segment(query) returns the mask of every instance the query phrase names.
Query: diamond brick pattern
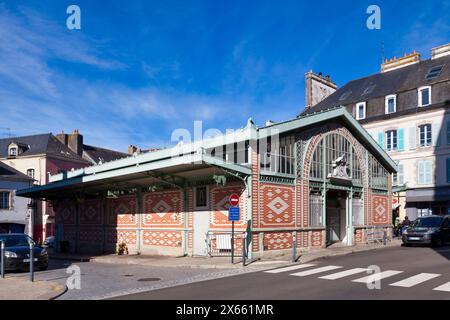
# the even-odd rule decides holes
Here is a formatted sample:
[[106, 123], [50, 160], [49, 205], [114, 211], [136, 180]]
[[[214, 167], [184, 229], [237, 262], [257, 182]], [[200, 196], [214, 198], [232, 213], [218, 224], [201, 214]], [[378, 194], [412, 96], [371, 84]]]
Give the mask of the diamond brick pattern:
[[84, 225], [101, 225], [103, 220], [103, 204], [101, 200], [88, 200], [81, 204], [80, 205], [80, 223]]
[[112, 226], [125, 227], [129, 227], [133, 226], [137, 227], [137, 205], [135, 196], [126, 196], [113, 199], [108, 199], [108, 224]]
[[143, 236], [143, 244], [149, 246], [155, 246], [176, 247], [181, 247], [182, 243], [182, 237], [181, 232], [173, 231], [144, 231]]
[[372, 204], [373, 212], [372, 210], [373, 223], [376, 224], [387, 224], [388, 222], [388, 196], [372, 196]]
[[260, 203], [262, 215], [262, 220], [261, 225], [274, 227], [275, 226], [291, 226], [295, 225], [294, 216], [294, 196], [295, 188], [290, 186], [286, 186], [266, 184], [261, 183], [261, 203]]
[[111, 244], [121, 243], [125, 243], [128, 245], [135, 245], [137, 242], [137, 234], [135, 230], [121, 230], [111, 229], [107, 231], [107, 242]]
[[175, 191], [171, 191], [148, 193], [143, 194], [143, 208], [144, 212], [143, 221], [143, 226], [148, 227], [177, 226], [181, 227], [183, 224], [183, 208], [184, 206], [181, 191], [177, 190]]
[[265, 233], [264, 236], [264, 249], [269, 251], [274, 250], [280, 250], [292, 248], [292, 233], [286, 232], [275, 232], [271, 233]]

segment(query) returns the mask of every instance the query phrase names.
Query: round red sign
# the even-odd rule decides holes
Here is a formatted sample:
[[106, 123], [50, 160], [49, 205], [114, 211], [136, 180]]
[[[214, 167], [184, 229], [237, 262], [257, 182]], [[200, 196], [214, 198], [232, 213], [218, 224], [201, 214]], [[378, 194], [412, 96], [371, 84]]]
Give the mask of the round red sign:
[[229, 199], [229, 201], [230, 205], [234, 207], [238, 206], [239, 202], [239, 195], [235, 194], [232, 194]]

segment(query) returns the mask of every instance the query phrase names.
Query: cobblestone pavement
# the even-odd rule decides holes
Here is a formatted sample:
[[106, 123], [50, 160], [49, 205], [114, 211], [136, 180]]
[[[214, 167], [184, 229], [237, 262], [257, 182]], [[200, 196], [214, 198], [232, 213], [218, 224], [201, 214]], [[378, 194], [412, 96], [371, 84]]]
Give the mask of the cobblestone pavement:
[[[41, 281], [49, 281], [56, 282], [62, 285], [66, 284], [67, 278], [71, 275], [65, 272], [69, 266], [76, 265], [80, 267], [81, 275], [81, 290], [68, 290], [65, 294], [58, 298], [60, 300], [94, 300], [110, 298], [123, 295], [143, 292], [185, 284], [202, 281], [215, 279], [259, 270], [269, 268], [269, 265], [264, 266], [228, 269], [213, 269], [178, 267], [157, 267], [144, 265], [117, 264], [93, 262], [76, 262], [61, 260], [50, 260], [49, 270], [35, 273], [35, 279]], [[28, 277], [28, 273], [17, 273], [15, 274], [9, 274], [8, 277]]]

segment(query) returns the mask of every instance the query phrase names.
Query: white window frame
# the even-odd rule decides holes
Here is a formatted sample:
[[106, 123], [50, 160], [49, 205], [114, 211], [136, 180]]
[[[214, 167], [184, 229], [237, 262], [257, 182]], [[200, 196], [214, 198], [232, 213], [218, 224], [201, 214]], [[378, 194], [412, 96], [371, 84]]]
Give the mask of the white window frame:
[[[11, 146], [10, 148], [9, 146], [8, 152], [8, 156], [12, 157], [16, 157], [18, 154], [18, 147], [16, 146]], [[12, 154], [12, 150], [15, 150], [15, 154]]]
[[[385, 149], [388, 151], [397, 151], [398, 149], [398, 130], [396, 129], [385, 130]], [[388, 134], [391, 134], [390, 141], [391, 139], [391, 148], [389, 148], [388, 143]], [[396, 133], [396, 142], [395, 149], [393, 144], [394, 140], [394, 134], [393, 136], [394, 130]]]
[[[393, 94], [385, 97], [385, 114], [389, 114], [394, 113], [396, 112], [397, 100], [397, 95]], [[389, 107], [388, 103], [390, 99], [393, 99], [394, 101], [394, 110], [393, 112], [389, 112]]]
[[[433, 125], [429, 123], [427, 123], [418, 126], [419, 134], [419, 147], [424, 148], [425, 148], [429, 147], [433, 145]], [[430, 137], [428, 137], [428, 132], [426, 129], [424, 132], [424, 145], [422, 145], [421, 131], [422, 127], [425, 128], [426, 126], [430, 126], [430, 132], [429, 130]], [[430, 142], [428, 145], [427, 141], [430, 140]]]
[[[366, 118], [366, 102], [360, 102], [356, 104], [356, 120], [362, 120]], [[360, 118], [359, 115], [359, 110], [360, 106], [363, 106], [363, 117]]]
[[[193, 197], [194, 203], [194, 209], [197, 210], [202, 210], [209, 209], [209, 187], [207, 186], [197, 186], [199, 187], [194, 187], [194, 193]], [[206, 190], [206, 206], [197, 206], [197, 189], [199, 188], [205, 188]]]
[[0, 192], [3, 193], [7, 193], [9, 198], [8, 203], [9, 207], [7, 208], [0, 208], [0, 210], [8, 210], [8, 211], [13, 209], [12, 200], [12, 195], [13, 197], [11, 190], [4, 190], [0, 189]]
[[[418, 105], [419, 107], [423, 107], [428, 106], [432, 104], [432, 100], [431, 93], [432, 93], [431, 88], [432, 90], [431, 86], [423, 86], [419, 88], [418, 89]], [[429, 91], [429, 103], [427, 104], [422, 104], [422, 91], [426, 89], [430, 90]]]
[[[28, 168], [27, 171], [27, 176], [29, 176], [29, 177], [34, 179], [35, 177], [35, 169], [33, 168]], [[29, 175], [30, 170], [31, 172], [32, 170], [33, 176]]]

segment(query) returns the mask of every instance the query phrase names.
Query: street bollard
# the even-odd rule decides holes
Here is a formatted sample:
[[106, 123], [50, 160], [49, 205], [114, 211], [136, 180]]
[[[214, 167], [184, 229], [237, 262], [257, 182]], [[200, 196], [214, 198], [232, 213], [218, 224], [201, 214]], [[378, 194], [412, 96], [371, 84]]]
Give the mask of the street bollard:
[[33, 282], [34, 282], [34, 243], [32, 242], [31, 241], [29, 245], [30, 247], [30, 255], [29, 253], [30, 259], [30, 281]]
[[0, 265], [1, 263], [0, 270], [1, 274], [1, 278], [5, 278], [5, 242], [3, 241], [1, 241], [0, 252], [1, 258]]
[[386, 230], [384, 230], [383, 237], [383, 243], [385, 247], [387, 244], [387, 234]]
[[293, 239], [292, 243], [293, 251], [292, 262], [296, 262], [297, 258], [297, 251], [296, 253], [297, 245], [297, 241], [296, 237], [297, 233], [295, 230], [293, 233]]

